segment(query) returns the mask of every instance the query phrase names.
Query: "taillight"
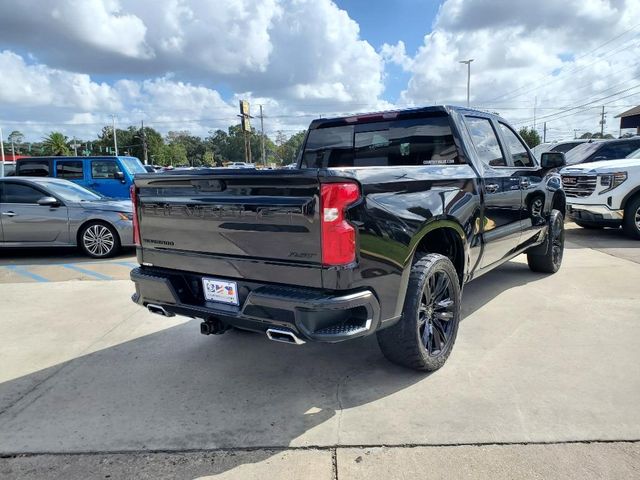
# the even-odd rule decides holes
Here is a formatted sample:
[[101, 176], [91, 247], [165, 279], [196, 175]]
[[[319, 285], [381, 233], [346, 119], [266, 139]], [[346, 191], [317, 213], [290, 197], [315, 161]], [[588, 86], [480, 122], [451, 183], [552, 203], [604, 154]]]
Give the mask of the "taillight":
[[138, 214], [138, 205], [137, 190], [135, 185], [130, 185], [130, 195], [132, 203], [133, 213], [133, 228], [134, 242], [137, 246], [141, 246], [140, 233]]
[[352, 183], [330, 183], [321, 185], [321, 210], [320, 214], [321, 220], [322, 244], [322, 263], [326, 265], [343, 265], [355, 261], [356, 254], [355, 249], [355, 228], [345, 220], [344, 214], [346, 207], [359, 199], [360, 195], [358, 184]]

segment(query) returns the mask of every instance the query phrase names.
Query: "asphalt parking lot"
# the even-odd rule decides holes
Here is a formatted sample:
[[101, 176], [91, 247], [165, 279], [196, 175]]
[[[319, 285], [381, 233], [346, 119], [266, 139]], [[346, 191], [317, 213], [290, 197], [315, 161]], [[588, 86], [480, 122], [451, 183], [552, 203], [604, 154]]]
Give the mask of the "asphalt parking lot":
[[392, 478], [400, 471], [407, 477], [452, 478], [638, 478], [640, 474], [640, 289], [640, 245], [614, 230], [588, 231], [569, 225], [563, 268], [554, 276], [530, 273], [522, 256], [464, 287], [464, 317], [454, 352], [444, 368], [427, 377], [389, 364], [379, 352], [374, 337], [341, 344], [292, 346], [273, 343], [258, 335], [233, 331], [213, 338], [200, 335], [197, 321], [157, 317], [131, 303], [128, 271], [136, 262], [131, 252], [104, 262], [88, 261], [75, 252], [31, 254], [23, 252], [0, 252], [0, 366], [0, 478], [305, 478], [329, 479]]

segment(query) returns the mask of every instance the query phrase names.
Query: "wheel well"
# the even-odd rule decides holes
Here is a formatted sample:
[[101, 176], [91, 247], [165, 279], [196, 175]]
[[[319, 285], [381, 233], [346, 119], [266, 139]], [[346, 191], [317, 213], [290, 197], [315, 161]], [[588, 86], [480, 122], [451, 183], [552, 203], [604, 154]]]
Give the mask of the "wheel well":
[[449, 258], [452, 262], [458, 274], [460, 284], [462, 285], [464, 278], [465, 255], [463, 242], [458, 233], [453, 228], [443, 227], [431, 231], [424, 236], [417, 245], [416, 252], [427, 253], [439, 253]]
[[563, 217], [566, 217], [566, 198], [563, 192], [559, 191], [555, 191], [552, 201], [552, 209], [558, 210], [562, 213]]
[[121, 240], [117, 229], [114, 225], [107, 221], [96, 219], [87, 220], [80, 225], [77, 230], [76, 237], [77, 246], [80, 247], [81, 245], [81, 235], [83, 231], [88, 225], [93, 224], [100, 224], [105, 225], [112, 229], [119, 243]]
[[626, 195], [621, 203], [621, 209], [625, 209], [627, 204], [631, 201], [633, 201], [636, 197], [640, 196], [640, 187], [636, 187], [636, 188]]

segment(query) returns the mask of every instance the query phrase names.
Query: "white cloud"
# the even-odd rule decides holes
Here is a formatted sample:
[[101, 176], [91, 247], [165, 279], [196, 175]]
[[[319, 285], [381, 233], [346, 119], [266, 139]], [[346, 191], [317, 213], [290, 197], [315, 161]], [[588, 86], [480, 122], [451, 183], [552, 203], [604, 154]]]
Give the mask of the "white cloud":
[[404, 42], [401, 40], [394, 45], [384, 43], [380, 49], [380, 53], [385, 62], [392, 63], [398, 65], [408, 72], [412, 67], [413, 61], [407, 54]]
[[[202, 131], [206, 126], [201, 122], [186, 122], [203, 118], [236, 117], [213, 86], [224, 85], [227, 90], [278, 104], [279, 112], [266, 112], [281, 118], [289, 116], [288, 122], [278, 121], [277, 125], [294, 129], [304, 128], [310, 119], [307, 113], [322, 114], [378, 109], [389, 105], [380, 99], [384, 91], [384, 62], [372, 46], [361, 38], [358, 24], [329, 0], [240, 0], [234, 1], [168, 0], [160, 5], [156, 0], [51, 0], [44, 9], [37, 0], [20, 0], [15, 7], [5, 9], [0, 19], [0, 42], [17, 47], [29, 61], [20, 60], [30, 72], [31, 92], [5, 77], [0, 81], [18, 89], [29, 104], [56, 106], [73, 90], [75, 111], [42, 112], [43, 117], [71, 119], [76, 114], [105, 115], [98, 110], [115, 110], [121, 118], [146, 116], [149, 121], [168, 122], [171, 118]], [[36, 81], [47, 82], [57, 75], [69, 84], [60, 89], [66, 93], [59, 95], [42, 85], [32, 85]], [[106, 105], [97, 101], [100, 92], [117, 102]], [[17, 114], [33, 119], [36, 112], [25, 110]], [[96, 78], [108, 78], [108, 83], [97, 82]], [[7, 119], [7, 110], [0, 116]]]
[[[561, 4], [554, 0], [515, 0], [506, 5], [502, 2], [483, 0], [447, 0], [441, 7], [432, 32], [425, 36], [423, 44], [413, 58], [405, 59], [401, 44], [383, 47], [382, 54], [390, 61], [403, 65], [412, 73], [407, 88], [401, 93], [401, 102], [406, 104], [445, 103], [465, 104], [466, 98], [466, 67], [458, 62], [473, 57], [471, 81], [471, 104], [499, 112], [513, 121], [532, 125], [533, 108], [537, 98], [538, 128], [547, 119], [551, 138], [573, 136], [573, 129], [594, 131], [598, 129], [599, 109], [602, 103], [611, 103], [607, 110], [614, 114], [624, 110], [627, 104], [640, 102], [640, 89], [630, 90], [637, 95], [623, 100], [621, 94], [580, 109], [568, 111], [563, 119], [558, 113], [564, 107], [580, 105], [637, 84], [640, 71], [637, 52], [640, 48], [640, 2], [617, 0], [569, 0]], [[618, 134], [611, 114], [608, 126], [611, 133]]]

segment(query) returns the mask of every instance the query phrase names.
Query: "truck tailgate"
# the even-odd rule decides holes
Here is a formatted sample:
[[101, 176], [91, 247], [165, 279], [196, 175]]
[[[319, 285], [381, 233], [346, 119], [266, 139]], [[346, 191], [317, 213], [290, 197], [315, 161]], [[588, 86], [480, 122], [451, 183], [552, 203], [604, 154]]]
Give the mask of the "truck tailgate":
[[[177, 268], [205, 273], [255, 279], [260, 266], [255, 264], [267, 262], [321, 268], [321, 236], [319, 218], [319, 183], [316, 170], [276, 171], [209, 170], [190, 174], [162, 174], [137, 177], [139, 217], [143, 261], [158, 267]], [[318, 280], [310, 283], [319, 285], [321, 274], [318, 269]], [[251, 262], [255, 268], [248, 272], [249, 265], [245, 262]], [[274, 283], [285, 279], [271, 278]]]

